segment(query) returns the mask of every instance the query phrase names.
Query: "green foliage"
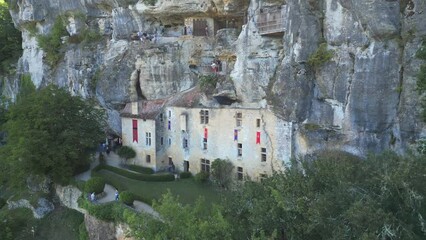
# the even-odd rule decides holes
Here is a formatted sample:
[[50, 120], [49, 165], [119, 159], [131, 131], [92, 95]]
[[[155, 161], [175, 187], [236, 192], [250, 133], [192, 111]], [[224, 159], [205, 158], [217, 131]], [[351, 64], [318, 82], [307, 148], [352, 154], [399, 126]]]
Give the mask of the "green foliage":
[[122, 192], [121, 192], [119, 196], [119, 200], [123, 203], [129, 206], [132, 206], [135, 199], [135, 198], [134, 194], [128, 191], [124, 191]]
[[6, 205], [6, 200], [2, 198], [0, 198], [0, 209], [4, 206]]
[[79, 97], [72, 96], [63, 89], [51, 85], [22, 99], [10, 107], [8, 118], [5, 128], [7, 132], [7, 152], [8, 160], [13, 166], [14, 176], [19, 179], [24, 179], [29, 174], [44, 174], [50, 176], [54, 181], [65, 183], [69, 180], [76, 168], [89, 162], [91, 152], [103, 138], [102, 124], [104, 120], [104, 115], [102, 111], [95, 108]]
[[216, 75], [212, 74], [208, 75], [201, 75], [199, 78], [199, 83], [201, 90], [206, 91], [210, 91], [210, 90], [215, 88], [218, 81], [218, 77]]
[[192, 177], [192, 173], [190, 172], [182, 172], [181, 171], [180, 176], [181, 179], [190, 178]]
[[61, 60], [63, 56], [63, 52], [62, 47], [63, 46], [61, 37], [68, 36], [62, 17], [57, 17], [51, 30], [49, 34], [45, 35], [37, 35], [37, 39], [39, 47], [43, 49], [45, 53], [45, 57], [46, 61], [51, 67], [56, 66], [57, 62]]
[[103, 192], [105, 185], [105, 180], [102, 178], [98, 177], [94, 177], [90, 179], [85, 183], [85, 192], [90, 193], [95, 192], [95, 194], [98, 194]]
[[[249, 182], [236, 192], [236, 197], [228, 201], [225, 208], [230, 222], [240, 221], [234, 234], [242, 239], [251, 235], [258, 236], [262, 230], [266, 236], [271, 236], [278, 232], [278, 239], [419, 239], [424, 239], [424, 219], [418, 216], [425, 216], [426, 211], [424, 207], [426, 190], [423, 185], [426, 178], [426, 158], [413, 156], [401, 157], [388, 152], [378, 156], [370, 156], [365, 161], [340, 153], [327, 153], [315, 160], [292, 165], [285, 174], [277, 174], [259, 183]], [[251, 229], [251, 233], [247, 233], [245, 229]]]
[[19, 209], [10, 210], [2, 209], [0, 212], [0, 239], [4, 240], [27, 239], [32, 239], [28, 228], [35, 223], [31, 210], [24, 208], [17, 208]]
[[210, 176], [209, 173], [205, 172], [200, 172], [196, 174], [194, 178], [195, 181], [200, 183], [204, 183], [208, 181]]
[[307, 63], [311, 66], [315, 68], [319, 67], [332, 59], [334, 55], [334, 51], [332, 50], [327, 50], [327, 44], [325, 43], [321, 43], [318, 48], [309, 58]]
[[9, 12], [7, 4], [3, 2], [0, 2], [0, 73], [9, 73], [11, 69], [15, 69], [12, 67], [17, 61], [22, 52], [22, 42], [21, 33], [15, 27]]
[[154, 170], [150, 168], [137, 165], [128, 165], [128, 169], [132, 171], [144, 174], [153, 174], [154, 172]]
[[92, 77], [89, 83], [89, 88], [93, 91], [95, 92], [96, 90], [97, 83], [98, 83], [102, 76], [102, 71], [98, 68]]
[[36, 89], [31, 79], [31, 75], [29, 74], [23, 74], [21, 77], [19, 84], [19, 92], [17, 96], [17, 102], [21, 101], [23, 98], [27, 97], [36, 92]]
[[127, 146], [123, 146], [118, 149], [117, 153], [120, 157], [125, 159], [127, 163], [127, 160], [132, 158], [136, 157], [136, 152], [131, 147]]
[[85, 224], [84, 221], [80, 224], [79, 229], [79, 240], [89, 240], [89, 235]]
[[157, 210], [161, 217], [161, 220], [153, 218], [147, 218], [141, 225], [140, 223], [139, 231], [134, 233], [134, 236], [139, 239], [185, 239], [189, 240], [208, 239], [214, 240], [217, 239], [224, 240], [231, 239], [230, 233], [232, 229], [230, 223], [226, 221], [219, 206], [207, 204], [203, 198], [199, 198], [195, 206], [183, 205], [179, 203], [179, 198], [172, 195], [169, 190], [169, 192], [163, 195], [162, 199], [158, 202], [154, 202], [153, 207]]
[[23, 24], [23, 28], [25, 28], [29, 33], [31, 37], [33, 37], [37, 36], [38, 30], [35, 22], [30, 22]]
[[108, 165], [99, 165], [93, 169], [92, 170], [92, 176], [98, 171], [103, 170], [107, 170], [128, 178], [141, 181], [160, 182], [174, 181], [175, 179], [174, 175], [172, 174], [144, 174], [132, 172], [128, 171], [124, 169], [118, 168]]
[[212, 170], [211, 174], [213, 182], [215, 183], [219, 186], [223, 188], [228, 188], [231, 184], [233, 182], [234, 176], [233, 172], [234, 168], [234, 165], [229, 160], [215, 159], [212, 163]]

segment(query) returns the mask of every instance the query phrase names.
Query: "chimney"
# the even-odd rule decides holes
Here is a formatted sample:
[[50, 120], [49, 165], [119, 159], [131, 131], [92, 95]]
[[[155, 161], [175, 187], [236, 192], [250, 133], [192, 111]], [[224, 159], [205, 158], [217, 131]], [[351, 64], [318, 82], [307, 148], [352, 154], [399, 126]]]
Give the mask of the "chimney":
[[132, 102], [131, 105], [131, 111], [132, 115], [137, 115], [139, 114], [138, 107], [138, 102], [136, 101], [137, 102]]

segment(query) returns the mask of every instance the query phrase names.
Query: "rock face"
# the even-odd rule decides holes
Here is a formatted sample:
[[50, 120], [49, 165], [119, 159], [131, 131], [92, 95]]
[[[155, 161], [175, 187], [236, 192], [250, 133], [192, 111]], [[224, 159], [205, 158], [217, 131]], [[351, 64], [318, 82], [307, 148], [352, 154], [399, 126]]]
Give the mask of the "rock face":
[[129, 230], [128, 226], [121, 224], [117, 224], [106, 222], [98, 219], [90, 215], [85, 214], [84, 220], [87, 230], [89, 234], [89, 239], [92, 240], [135, 240], [131, 237], [127, 237]]
[[[403, 153], [420, 138], [426, 136], [426, 129], [419, 117], [420, 110], [419, 97], [415, 91], [416, 77], [421, 61], [414, 57], [426, 33], [426, 5], [423, 0], [386, 1], [378, 0], [286, 0], [281, 9], [285, 31], [280, 35], [263, 35], [260, 29], [260, 14], [284, 3], [276, 0], [255, 1], [219, 0], [208, 1], [180, 0], [157, 0], [152, 7], [143, 1], [115, 0], [68, 1], [62, 0], [42, 0], [38, 1], [22, 0], [12, 7], [12, 14], [17, 27], [23, 32], [23, 55], [20, 61], [17, 77], [28, 72], [37, 88], [53, 83], [66, 88], [75, 95], [94, 100], [108, 112], [110, 133], [121, 135], [119, 112], [127, 101], [139, 99], [158, 99], [168, 97], [197, 85], [199, 76], [212, 73], [210, 65], [214, 60], [221, 60], [220, 82], [212, 95], [236, 101], [240, 107], [269, 107], [282, 119], [293, 122], [294, 129], [293, 146], [294, 155], [311, 153], [326, 148], [346, 151], [358, 155], [390, 149]], [[52, 67], [46, 63], [46, 52], [38, 47], [36, 35], [50, 33], [54, 20], [62, 16], [68, 32], [64, 39], [63, 55], [60, 61]], [[201, 19], [214, 19], [216, 24], [209, 29], [215, 36], [201, 36], [183, 35], [185, 24], [192, 24]], [[309, 59], [317, 50], [321, 43], [325, 43], [328, 50], [334, 51], [332, 59], [315, 66], [308, 65]], [[8, 79], [3, 86], [3, 94], [13, 97], [19, 89], [18, 80]], [[90, 34], [96, 35], [91, 40], [75, 41], [76, 37]], [[138, 30], [153, 39], [142, 42], [137, 35]]]
[[26, 208], [30, 209], [33, 213], [34, 218], [39, 219], [43, 218], [43, 217], [49, 213], [54, 210], [54, 205], [46, 199], [44, 198], [39, 198], [36, 207], [32, 206], [30, 202], [29, 201], [25, 199], [21, 199], [17, 201], [7, 201], [8, 209], [25, 208]]

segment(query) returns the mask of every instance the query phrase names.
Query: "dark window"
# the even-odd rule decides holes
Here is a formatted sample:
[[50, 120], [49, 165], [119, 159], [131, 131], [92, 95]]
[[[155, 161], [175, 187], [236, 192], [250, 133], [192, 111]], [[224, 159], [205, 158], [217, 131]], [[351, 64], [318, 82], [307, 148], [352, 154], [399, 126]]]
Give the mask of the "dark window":
[[207, 150], [207, 138], [203, 138], [203, 150]]
[[201, 171], [204, 172], [210, 173], [210, 160], [205, 159], [201, 159]]
[[242, 126], [242, 114], [243, 113], [239, 112], [237, 113], [236, 114], [236, 126], [238, 127]]
[[207, 110], [201, 110], [200, 113], [200, 123], [203, 124], [208, 124], [209, 120], [209, 111]]
[[162, 136], [160, 139], [160, 145], [163, 145], [164, 140]]
[[256, 119], [256, 127], [259, 128], [261, 124], [261, 120], [260, 119]]
[[186, 148], [184, 149], [188, 148], [188, 141], [185, 137], [183, 140], [183, 148]]
[[239, 180], [243, 180], [243, 168], [242, 167], [238, 167], [237, 170], [237, 179]]
[[146, 161], [147, 163], [151, 163], [151, 156], [150, 155], [146, 155]]
[[146, 132], [146, 146], [151, 146], [151, 132]]
[[160, 118], [160, 122], [163, 122], [164, 118], [163, 120], [163, 113], [160, 113], [159, 118]]
[[266, 152], [266, 148], [261, 148], [261, 162], [266, 162], [267, 158]]
[[242, 143], [238, 143], [237, 146], [237, 156], [240, 157], [242, 156]]

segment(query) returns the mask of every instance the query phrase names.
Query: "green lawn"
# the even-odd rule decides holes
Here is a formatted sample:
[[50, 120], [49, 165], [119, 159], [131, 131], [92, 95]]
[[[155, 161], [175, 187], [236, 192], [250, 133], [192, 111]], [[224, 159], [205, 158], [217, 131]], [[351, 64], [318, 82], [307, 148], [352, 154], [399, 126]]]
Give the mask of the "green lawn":
[[110, 182], [114, 186], [123, 186], [134, 194], [150, 200], [154, 199], [158, 200], [169, 188], [174, 195], [178, 195], [181, 202], [185, 204], [193, 204], [199, 196], [204, 196], [206, 202], [213, 203], [219, 203], [222, 192], [216, 188], [208, 184], [203, 184], [195, 182], [192, 178], [188, 179], [181, 179], [177, 181], [169, 182], [148, 182], [129, 179], [106, 170], [100, 170], [98, 173]]

